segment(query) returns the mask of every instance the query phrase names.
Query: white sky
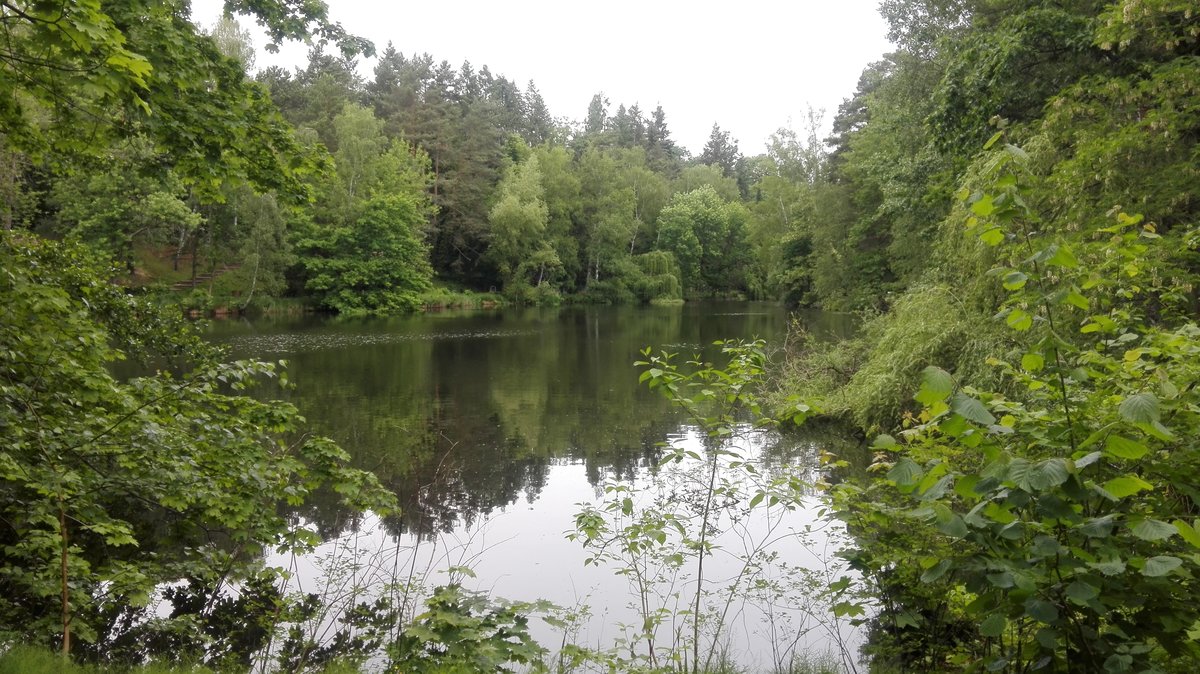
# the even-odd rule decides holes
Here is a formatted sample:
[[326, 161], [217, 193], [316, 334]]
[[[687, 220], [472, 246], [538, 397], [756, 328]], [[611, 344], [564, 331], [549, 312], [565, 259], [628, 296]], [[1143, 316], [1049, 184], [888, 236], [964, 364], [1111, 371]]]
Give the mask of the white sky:
[[[841, 101], [853, 93], [861, 70], [891, 48], [885, 37], [886, 27], [876, 10], [878, 0], [743, 0], [736, 2], [657, 0], [612, 0], [584, 3], [567, 0], [452, 0], [397, 2], [382, 0], [328, 0], [331, 17], [352, 33], [373, 40], [380, 52], [389, 40], [406, 56], [426, 52], [457, 67], [465, 60], [516, 82], [523, 89], [532, 78], [554, 116], [583, 120], [591, 97], [602, 90], [611, 103], [610, 114], [621, 104], [639, 104], [646, 117], [661, 103], [674, 141], [696, 154], [704, 147], [714, 121], [730, 132], [746, 156], [762, 153], [768, 135], [783, 125], [803, 131], [808, 107], [825, 110], [824, 124], [827, 129]], [[255, 67], [304, 65], [307, 47], [292, 43], [273, 55], [260, 50]], [[193, 21], [208, 29], [221, 13], [221, 0], [194, 0]], [[374, 59], [360, 60], [359, 68], [364, 77], [371, 78]], [[254, 29], [252, 21], [241, 18], [242, 27]]]

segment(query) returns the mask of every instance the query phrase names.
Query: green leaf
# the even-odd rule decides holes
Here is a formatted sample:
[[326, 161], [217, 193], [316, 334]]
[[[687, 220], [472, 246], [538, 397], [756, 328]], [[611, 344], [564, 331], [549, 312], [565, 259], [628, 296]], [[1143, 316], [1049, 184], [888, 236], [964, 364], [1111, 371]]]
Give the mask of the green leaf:
[[872, 447], [878, 449], [890, 449], [897, 446], [897, 441], [893, 436], [886, 434], [881, 434], [875, 438], [872, 444]]
[[1140, 393], [1128, 397], [1119, 404], [1118, 411], [1121, 417], [1131, 423], [1137, 424], [1144, 423], [1149, 424], [1159, 421], [1159, 408], [1157, 398], [1151, 393]]
[[1013, 308], [1008, 314], [1006, 318], [1007, 325], [1017, 331], [1025, 331], [1031, 329], [1033, 322], [1033, 316], [1019, 308]]
[[1017, 458], [1010, 462], [1006, 476], [1021, 489], [1028, 492], [1039, 492], [1060, 485], [1068, 479], [1070, 472], [1065, 459], [1059, 458], [1053, 458], [1034, 463], [1022, 458]]
[[981, 217], [985, 217], [990, 215], [995, 211], [994, 200], [991, 195], [986, 195], [971, 204], [971, 209], [974, 214]]
[[1014, 575], [1008, 571], [1003, 571], [998, 573], [991, 573], [987, 574], [986, 579], [992, 586], [1003, 589], [1012, 588], [1015, 584]]
[[1126, 654], [1115, 654], [1108, 657], [1103, 664], [1103, 669], [1111, 674], [1120, 674], [1131, 669], [1133, 661], [1133, 656]]
[[942, 503], [935, 503], [933, 507], [936, 520], [936, 526], [938, 530], [947, 535], [958, 538], [963, 538], [969, 533], [968, 529], [962, 517], [955, 513]]
[[[1038, 630], [1035, 637], [1038, 643], [1044, 648], [1048, 650], [1056, 650], [1059, 646], [1059, 641], [1062, 637], [1057, 630], [1047, 627]], [[1035, 669], [1037, 668], [1035, 664]]]
[[[921, 500], [929, 501], [942, 498], [954, 480], [954, 475], [944, 475], [927, 488], [921, 490], [920, 495]], [[932, 474], [925, 479], [928, 480]]]
[[864, 614], [865, 611], [863, 606], [859, 604], [847, 601], [835, 603], [831, 608], [832, 613], [837, 617], [852, 617]]
[[912, 610], [904, 610], [894, 617], [896, 626], [901, 628], [910, 627], [919, 627], [923, 625], [925, 621], [922, 615]]
[[928, 366], [922, 372], [922, 382], [919, 390], [915, 398], [918, 402], [928, 406], [946, 399], [954, 389], [954, 382], [952, 376], [943, 369], [933, 366]]
[[1081, 293], [1074, 291], [1070, 291], [1065, 297], [1063, 301], [1068, 304], [1076, 307], [1087, 312], [1090, 308], [1090, 302]]
[[1176, 528], [1181, 537], [1195, 548], [1200, 548], [1200, 532], [1197, 531], [1196, 528], [1181, 519], [1175, 519], [1172, 523]]
[[894, 483], [901, 486], [910, 486], [916, 484], [923, 475], [924, 471], [917, 463], [906, 457], [902, 457], [887, 474], [887, 478]]
[[1144, 490], [1152, 489], [1152, 485], [1136, 476], [1130, 475], [1126, 475], [1108, 481], [1103, 485], [1103, 489], [1118, 499], [1132, 495]]
[[1029, 549], [1034, 556], [1044, 558], [1056, 555], [1063, 549], [1060, 543], [1053, 537], [1045, 535], [1037, 535]]
[[1104, 575], [1109, 576], [1119, 575], [1125, 571], [1126, 567], [1125, 562], [1115, 555], [1087, 565], [1094, 568]]
[[1091, 518], [1078, 526], [1080, 533], [1089, 538], [1102, 538], [1110, 536], [1115, 523], [1114, 516], [1110, 514], [1102, 517]]
[[[979, 495], [975, 491], [975, 486], [979, 483], [980, 479], [978, 475], [965, 475], [956, 480], [954, 486], [954, 490], [961, 498], [973, 500]], [[978, 507], [984, 505], [981, 501]]]
[[1057, 608], [1053, 603], [1043, 600], [1035, 598], [1031, 598], [1025, 601], [1024, 606], [1026, 615], [1033, 619], [1046, 624], [1052, 624], [1057, 620], [1059, 615]]
[[987, 409], [982, 402], [975, 398], [962, 393], [956, 393], [951, 397], [950, 406], [952, 411], [973, 422], [984, 425], [990, 425], [995, 423], [996, 419]]
[[1164, 556], [1155, 556], [1147, 559], [1142, 571], [1143, 575], [1149, 577], [1160, 577], [1165, 575], [1178, 568], [1182, 565], [1182, 560], [1178, 557], [1162, 555]]
[[1154, 438], [1167, 442], [1174, 440], [1174, 434], [1160, 422], [1156, 421], [1149, 423], [1140, 423], [1134, 424], [1135, 427]]
[[1043, 356], [1037, 353], [1027, 353], [1022, 356], [1021, 363], [1021, 368], [1029, 372], [1036, 372], [1041, 370], [1044, 368], [1045, 360]]
[[1003, 287], [1007, 290], [1013, 291], [1018, 290], [1025, 286], [1028, 280], [1028, 276], [1024, 273], [1019, 271], [1012, 271], [1004, 276], [1003, 283]]
[[993, 227], [983, 231], [979, 235], [980, 240], [987, 245], [992, 246], [997, 246], [1003, 242], [1005, 238], [1003, 231], [997, 227]]
[[1078, 266], [1079, 262], [1070, 249], [1064, 245], [1059, 245], [1052, 256], [1047, 260], [1047, 264], [1068, 268], [1074, 268]]
[[1097, 451], [1093, 451], [1074, 460], [1075, 465], [1077, 470], [1085, 468], [1097, 462], [1102, 456], [1102, 452]]
[[1117, 435], [1111, 435], [1106, 439], [1105, 448], [1106, 453], [1121, 458], [1135, 460], [1141, 458], [1150, 451], [1146, 446], [1134, 440]]
[[1065, 593], [1068, 598], [1077, 603], [1083, 605], [1095, 598], [1099, 595], [1099, 589], [1090, 584], [1080, 580], [1076, 580], [1067, 586]]
[[993, 613], [986, 618], [980, 625], [979, 630], [981, 635], [985, 637], [994, 638], [1001, 636], [1007, 627], [1007, 621], [1004, 615], [997, 613]]
[[927, 583], [935, 581], [944, 575], [952, 566], [951, 560], [943, 559], [933, 566], [923, 572], [920, 578], [921, 581]]
[[1022, 164], [1027, 163], [1030, 159], [1030, 157], [1026, 151], [1021, 147], [1015, 144], [1007, 143], [1004, 148], [1005, 152]]
[[1137, 538], [1148, 541], [1155, 541], [1164, 540], [1179, 533], [1177, 528], [1169, 523], [1154, 519], [1146, 518], [1137, 522], [1131, 527], [1131, 531]]

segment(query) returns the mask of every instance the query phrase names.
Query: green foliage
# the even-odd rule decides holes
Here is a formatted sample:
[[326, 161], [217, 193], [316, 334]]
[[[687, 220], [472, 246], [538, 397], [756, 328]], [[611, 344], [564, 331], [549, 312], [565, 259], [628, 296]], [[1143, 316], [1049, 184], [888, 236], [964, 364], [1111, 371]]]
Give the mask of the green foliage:
[[1040, 117], [1045, 101], [1098, 65], [1092, 46], [1092, 22], [1082, 2], [1080, 6], [1054, 7], [1031, 4], [1020, 11], [1006, 15], [994, 24], [975, 31], [973, 39], [945, 43], [947, 66], [942, 80], [934, 91], [934, 106], [928, 119], [936, 141], [945, 151], [961, 156], [972, 151], [986, 140], [988, 120], [997, 115], [1016, 124]]
[[685, 167], [674, 181], [674, 193], [690, 192], [706, 186], [711, 187], [724, 201], [734, 201], [740, 198], [736, 181], [723, 173], [721, 167], [708, 164], [698, 164]]
[[185, 190], [177, 177], [170, 171], [146, 171], [145, 166], [157, 164], [165, 158], [155, 152], [146, 138], [133, 138], [121, 146], [112, 148], [103, 161], [86, 167], [87, 171], [64, 176], [54, 184], [51, 201], [59, 209], [55, 232], [76, 238], [126, 263], [132, 272], [135, 245], [148, 243], [161, 244], [187, 238], [202, 225], [203, 218], [184, 203]]
[[747, 279], [752, 296], [764, 299], [783, 299], [792, 305], [812, 301], [812, 268], [821, 256], [812, 256], [813, 237], [825, 224], [817, 220], [818, 211], [824, 219], [831, 217], [830, 197], [840, 189], [827, 183], [828, 156], [817, 134], [821, 118], [810, 111], [808, 137], [802, 141], [791, 129], [780, 129], [770, 137], [767, 156], [760, 158], [761, 177], [754, 187], [754, 200], [748, 207], [747, 239], [752, 249], [752, 267]]
[[[0, 655], [0, 674], [91, 674], [102, 671], [100, 668], [74, 664], [69, 661], [64, 661], [61, 655], [51, 653], [39, 648], [19, 644]], [[147, 665], [130, 669], [130, 674], [209, 674], [212, 670], [202, 667]]]
[[[347, 102], [341, 112], [332, 119], [335, 175], [326, 187], [326, 199], [317, 215], [334, 222], [344, 222], [353, 218], [367, 201], [374, 197], [398, 194], [406, 195], [421, 204], [427, 200], [425, 193], [431, 181], [429, 158], [424, 152], [410, 145], [403, 137], [389, 138], [384, 134], [384, 123], [376, 118], [371, 109]], [[433, 207], [425, 205], [426, 215], [433, 215]]]
[[420, 295], [420, 303], [422, 307], [435, 309], [465, 307], [474, 308], [491, 308], [505, 305], [504, 297], [497, 293], [476, 293], [469, 291], [457, 291], [453, 289], [440, 286], [435, 286]]
[[[108, 668], [65, 662], [61, 656], [35, 647], [18, 645], [10, 648], [0, 655], [0, 674], [96, 674], [113, 670]], [[202, 666], [152, 664], [124, 667], [120, 671], [130, 674], [210, 674], [215, 670]], [[350, 664], [334, 662], [318, 670], [322, 674], [359, 674], [360, 669]]]
[[941, 76], [939, 63], [901, 52], [869, 67], [860, 80], [858, 92], [842, 113], [863, 115], [867, 121], [849, 121], [856, 125], [846, 130], [831, 160], [832, 178], [838, 188], [828, 190], [813, 219], [811, 270], [813, 295], [827, 308], [848, 309], [885, 306], [894, 292], [920, 279], [929, 262], [929, 250], [935, 227], [945, 214], [946, 198], [939, 194], [951, 160], [936, 150], [925, 122], [931, 111], [931, 93]]
[[[1191, 598], [1200, 561], [1193, 522], [1198, 512], [1197, 457], [1188, 444], [1200, 425], [1194, 393], [1200, 329], [1188, 319], [1157, 325], [1143, 309], [1154, 306], [1156, 316], [1179, 316], [1174, 283], [1145, 272], [1160, 237], [1153, 226], [1120, 212], [1093, 238], [1077, 239], [1048, 226], [1030, 206], [1026, 153], [1009, 144], [989, 154], [981, 188], [962, 192], [972, 212], [966, 226], [998, 255], [991, 276], [1005, 291], [998, 315], [1021, 352], [987, 361], [1015, 385], [1008, 394], [980, 389], [964, 374], [926, 367], [916, 398], [923, 408], [897, 439], [882, 435], [875, 468], [887, 476], [848, 483], [834, 493], [835, 502], [860, 541], [852, 560], [893, 606], [880, 615], [893, 639], [890, 655], [908, 665], [936, 669], [972, 662], [989, 671], [1022, 671], [1030, 667], [1052, 671], [1186, 671], [1200, 662], [1195, 636], [1200, 628], [1200, 610]], [[911, 651], [920, 632], [948, 634], [953, 625], [955, 637]], [[937, 596], [957, 598], [934, 612]]]
[[[0, 58], [0, 114], [8, 143], [41, 159], [57, 160], [71, 155], [98, 156], [113, 139], [144, 134], [170, 159], [181, 179], [207, 195], [215, 195], [223, 181], [246, 179], [265, 190], [275, 189], [292, 196], [305, 196], [303, 177], [317, 169], [317, 162], [299, 146], [261, 88], [247, 81], [241, 63], [222, 55], [211, 38], [199, 35], [188, 19], [186, 4], [133, 2], [116, 3], [78, 2], [5, 5], [6, 26], [13, 32], [10, 46]], [[285, 3], [269, 0], [241, 5], [283, 37], [305, 37], [314, 31], [346, 37], [339, 27], [328, 23], [323, 7], [287, 7]]]
[[431, 181], [429, 156], [406, 142], [403, 137], [389, 139], [384, 133], [384, 125], [369, 108], [347, 103], [331, 121], [336, 171], [323, 185], [327, 197], [313, 215], [313, 220], [298, 228], [295, 242], [305, 289], [321, 308], [352, 314], [386, 314], [416, 310], [420, 293], [431, 287], [432, 272], [428, 249], [421, 236], [434, 210], [425, 191]]
[[714, 123], [709, 139], [697, 159], [700, 164], [711, 166], [718, 169], [725, 178], [734, 180], [740, 195], [745, 195], [746, 187], [744, 169], [744, 161], [735, 139], [731, 139], [728, 131], [722, 131], [718, 125]]
[[952, 289], [942, 286], [919, 286], [898, 300], [891, 311], [872, 320], [863, 326], [860, 339], [868, 345], [861, 366], [854, 371], [840, 392], [840, 404], [851, 413], [855, 422], [860, 428], [877, 430], [887, 428], [910, 408], [906, 392], [916, 388], [921, 372], [931, 363], [940, 364], [983, 386], [999, 383], [993, 370], [984, 364], [987, 355], [1006, 348], [999, 330], [987, 324], [981, 325], [973, 307], [964, 305]]
[[[858, 542], [847, 557], [869, 582], [856, 593], [848, 587], [845, 611], [865, 609], [864, 592], [878, 607], [869, 648], [879, 669], [1014, 671], [1189, 671], [1196, 668], [1197, 612], [1184, 597], [1194, 593], [1196, 492], [1194, 459], [1184, 439], [1194, 434], [1195, 275], [1197, 80], [1195, 17], [1178, 2], [1017, 4], [1000, 13], [982, 3], [885, 3], [884, 11], [904, 49], [867, 72], [835, 122], [834, 174], [848, 199], [815, 209], [830, 225], [812, 230], [811, 269], [795, 272], [828, 307], [856, 291], [908, 290], [885, 299], [889, 311], [868, 323], [857, 341], [837, 346], [813, 346], [788, 364], [788, 387], [872, 430], [893, 431], [876, 439], [870, 472], [840, 483], [832, 497]], [[1000, 129], [973, 158], [987, 120]], [[961, 183], [960, 204], [948, 209], [948, 186]]]
[[583, 255], [584, 285], [590, 287], [594, 282], [604, 280], [604, 275], [612, 275], [613, 266], [628, 256], [630, 243], [635, 240], [640, 223], [635, 217], [635, 192], [623, 182], [620, 168], [614, 154], [589, 147], [579, 159], [578, 171], [580, 180], [580, 205], [578, 216], [580, 251]]
[[360, 216], [350, 225], [326, 227], [315, 226], [312, 238], [300, 242], [301, 262], [308, 276], [306, 287], [322, 307], [349, 314], [375, 313], [384, 314], [412, 311], [418, 308], [419, 294], [431, 287], [432, 271], [429, 266], [427, 250], [416, 234], [422, 220], [421, 209], [410, 196], [399, 194], [374, 198], [366, 203]]
[[246, 194], [246, 190], [227, 201], [234, 211], [234, 222], [239, 226], [231, 228], [228, 237], [222, 237], [224, 243], [232, 244], [229, 259], [237, 261], [240, 266], [217, 277], [214, 284], [214, 295], [241, 309], [256, 305], [254, 301], [283, 296], [286, 289], [284, 272], [295, 263], [295, 257], [288, 236], [288, 224], [285, 212], [273, 195]]
[[674, 256], [665, 251], [653, 251], [637, 256], [634, 260], [642, 275], [636, 282], [635, 291], [642, 302], [657, 302], [681, 300], [683, 296], [682, 285], [679, 279], [680, 273], [676, 265]]
[[[312, 543], [307, 531], [294, 529], [275, 508], [280, 503], [300, 503], [319, 485], [329, 485], [351, 505], [386, 509], [392, 501], [370, 475], [346, 467], [347, 454], [325, 438], [295, 437], [302, 419], [290, 404], [259, 402], [237, 394], [262, 377], [282, 376], [274, 364], [245, 361], [225, 364], [186, 325], [108, 282], [113, 271], [77, 246], [49, 243], [27, 235], [6, 233], [0, 251], [0, 293], [7, 312], [0, 334], [0, 433], [4, 434], [0, 459], [0, 508], [3, 512], [0, 620], [13, 638], [70, 649], [72, 638], [89, 643], [101, 636], [108, 607], [142, 607], [158, 584], [184, 577], [240, 579], [258, 568], [264, 548], [301, 550]], [[131, 357], [157, 361], [170, 369], [131, 379], [116, 378], [109, 369], [114, 362]]]
[[405, 671], [425, 673], [490, 672], [509, 672], [519, 665], [538, 665], [547, 651], [534, 641], [528, 632], [528, 614], [547, 610], [549, 606], [493, 600], [485, 594], [467, 591], [456, 583], [436, 588], [426, 602], [427, 611], [416, 617], [389, 647], [389, 654], [395, 666]]
[[[488, 255], [494, 260], [506, 287], [518, 281], [538, 286], [561, 270], [562, 265], [556, 252], [543, 235], [550, 215], [545, 202], [537, 156], [510, 167], [498, 187], [497, 200], [489, 214], [491, 229]], [[537, 275], [532, 279], [525, 277], [530, 271]]]
[[658, 237], [655, 247], [674, 256], [680, 272], [679, 279], [685, 294], [704, 294], [719, 290], [734, 290], [744, 288], [744, 269], [749, 253], [745, 240], [746, 211], [740, 204], [724, 202], [710, 186], [704, 186], [689, 192], [677, 194], [660, 213], [658, 221]]
[[575, 289], [575, 279], [581, 275], [580, 243], [573, 235], [575, 228], [574, 220], [577, 216], [580, 208], [581, 184], [579, 176], [574, 169], [573, 157], [567, 149], [560, 146], [543, 145], [534, 149], [534, 156], [538, 158], [547, 210], [546, 238], [563, 267], [563, 279], [559, 285], [561, 289], [571, 291]]
[[[1058, 213], [1066, 227], [1093, 229], [1105, 227], [1106, 212], [1116, 203], [1129, 210], [1145, 213], [1159, 226], [1159, 233], [1169, 237], [1184, 232], [1198, 212], [1192, 188], [1200, 173], [1196, 157], [1195, 131], [1200, 128], [1200, 115], [1194, 105], [1200, 94], [1200, 60], [1193, 56], [1182, 56], [1117, 77], [1089, 77], [1064, 90], [1051, 107], [1027, 147], [1036, 166], [1051, 166], [1045, 187], [1036, 194], [1040, 211]], [[1186, 266], [1192, 264], [1184, 250], [1167, 246], [1156, 258], [1173, 258]], [[1186, 273], [1182, 269], [1164, 272], [1170, 274]]]
[[[646, 486], [617, 481], [606, 485], [603, 503], [585, 505], [577, 513], [571, 539], [580, 541], [591, 554], [585, 563], [606, 565], [629, 580], [640, 623], [626, 627], [623, 659], [612, 653], [600, 659], [618, 671], [724, 671], [719, 651], [726, 628], [747, 603], [761, 601], [772, 606], [791, 591], [806, 595], [800, 602], [814, 601], [831, 579], [824, 574], [780, 565], [773, 545], [784, 539], [808, 545], [807, 531], [781, 531], [781, 513], [798, 508], [807, 483], [799, 472], [783, 467], [767, 468], [746, 442], [753, 425], [766, 428], [778, 422], [762, 415], [760, 395], [768, 361], [764, 342], [718, 341], [720, 366], [696, 356], [682, 364], [673, 353], [644, 350], [640, 379], [684, 411], [701, 436], [700, 448], [680, 443], [665, 445], [659, 469]], [[707, 565], [718, 551], [738, 560], [732, 577], [715, 578]], [[780, 417], [799, 424], [816, 409], [793, 400]], [[747, 523], [765, 524], [765, 533], [755, 535]]]

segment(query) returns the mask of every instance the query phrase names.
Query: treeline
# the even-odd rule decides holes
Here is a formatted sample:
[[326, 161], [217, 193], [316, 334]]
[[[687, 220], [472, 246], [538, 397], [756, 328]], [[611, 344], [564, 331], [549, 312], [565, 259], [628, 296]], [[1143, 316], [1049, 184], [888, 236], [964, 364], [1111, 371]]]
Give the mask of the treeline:
[[[715, 123], [708, 143], [694, 159], [673, 141], [662, 106], [645, 113], [638, 104], [616, 106], [597, 93], [580, 124], [553, 117], [533, 82], [523, 86], [466, 62], [457, 68], [426, 54], [406, 56], [389, 45], [380, 55], [371, 79], [362, 78], [354, 56], [333, 55], [316, 47], [302, 69], [267, 68], [250, 77], [254, 58], [248, 34], [228, 17], [195, 42], [221, 72], [196, 72], [193, 94], [202, 98], [207, 84], [220, 83], [222, 94], [161, 129], [148, 117], [120, 127], [122, 132], [83, 143], [87, 151], [41, 154], [14, 142], [7, 147], [6, 227], [26, 227], [50, 236], [75, 238], [123, 262], [134, 284], [201, 288], [184, 301], [246, 305], [290, 295], [323, 309], [353, 313], [388, 313], [415, 309], [436, 287], [453, 292], [497, 292], [518, 303], [671, 301], [703, 296], [777, 297], [788, 275], [777, 234], [791, 224], [790, 204], [779, 203], [778, 186], [813, 180], [815, 139], [800, 144], [792, 132], [780, 131], [766, 156], [744, 158], [734, 140]], [[212, 143], [212, 133], [220, 124], [238, 133], [223, 146]]]
[[[330, 150], [345, 195], [353, 182], [357, 199], [399, 192], [401, 186], [370, 179], [384, 169], [372, 166], [391, 147], [401, 147], [414, 161], [421, 179], [410, 184], [412, 198], [424, 203], [423, 218], [411, 223], [427, 246], [429, 262], [436, 280], [459, 288], [501, 291], [517, 302], [555, 302], [568, 295], [601, 302], [677, 300], [686, 295], [745, 294], [751, 290], [749, 214], [741, 202], [745, 189], [745, 164], [735, 142], [716, 126], [705, 150], [694, 162], [671, 138], [662, 106], [646, 116], [637, 104], [614, 110], [601, 93], [593, 98], [582, 126], [552, 117], [533, 81], [523, 87], [467, 62], [457, 69], [426, 54], [407, 57], [389, 45], [380, 57], [371, 80], [360, 79], [353, 61], [312, 52], [308, 66], [291, 73], [274, 67], [257, 75], [291, 123]], [[322, 253], [302, 243], [297, 249], [302, 267]], [[322, 216], [318, 199], [316, 229], [337, 222], [337, 217]], [[340, 214], [342, 223], [353, 216], [354, 208]], [[309, 275], [304, 290], [318, 291]]]

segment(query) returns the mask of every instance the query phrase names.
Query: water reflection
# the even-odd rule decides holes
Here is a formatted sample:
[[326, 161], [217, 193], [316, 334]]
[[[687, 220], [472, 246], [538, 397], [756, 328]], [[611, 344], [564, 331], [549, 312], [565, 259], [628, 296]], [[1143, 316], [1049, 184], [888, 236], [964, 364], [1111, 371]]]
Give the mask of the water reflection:
[[[228, 345], [235, 357], [287, 358], [293, 390], [267, 389], [259, 394], [291, 400], [304, 413], [314, 431], [333, 437], [353, 455], [356, 466], [372, 471], [401, 498], [402, 515], [386, 524], [394, 533], [409, 532], [430, 536], [476, 520], [522, 498], [535, 501], [546, 485], [552, 460], [582, 463], [588, 483], [595, 485], [610, 477], [628, 477], [658, 457], [658, 446], [682, 421], [659, 396], [639, 386], [633, 364], [644, 346], [694, 353], [717, 339], [735, 337], [781, 339], [788, 324], [788, 314], [772, 304], [726, 303], [683, 307], [523, 309], [482, 313], [443, 313], [386, 320], [334, 320], [308, 317], [299, 320], [215, 323], [211, 338]], [[301, 514], [325, 536], [335, 536], [347, 525], [329, 499], [313, 501]]]
[[[384, 592], [410, 616], [418, 612], [423, 592], [454, 579], [467, 587], [517, 601], [547, 600], [576, 615], [566, 633], [561, 625], [535, 619], [529, 626], [536, 641], [553, 649], [563, 642], [605, 648], [629, 638], [628, 648], [644, 655], [643, 610], [665, 608], [671, 616], [653, 634], [661, 650], [677, 649], [688, 634], [688, 618], [695, 586], [694, 559], [675, 569], [649, 560], [645, 568], [653, 582], [640, 593], [630, 575], [619, 575], [620, 560], [590, 566], [584, 562], [597, 552], [565, 537], [575, 526], [574, 515], [588, 505], [604, 507], [606, 483], [592, 482], [580, 462], [550, 460], [544, 485], [539, 494], [522, 493], [516, 502], [437, 536], [390, 535], [387, 524], [370, 515], [356, 529], [324, 544], [316, 553], [303, 558], [271, 559], [292, 571], [293, 589], [335, 599], [325, 622], [312, 628], [331, 631], [338, 609], [336, 597], [373, 598]], [[848, 624], [832, 619], [826, 607], [813, 597], [844, 571], [831, 564], [841, 529], [818, 515], [820, 500], [812, 493], [793, 509], [760, 507], [753, 518], [739, 516], [740, 506], [733, 505], [714, 518], [713, 551], [705, 570], [705, 614], [720, 615], [727, 594], [733, 608], [719, 635], [719, 646], [737, 665], [756, 671], [784, 671], [791, 656], [837, 652], [840, 643], [853, 653], [860, 636]], [[787, 474], [812, 482], [818, 477], [814, 457], [823, 447], [804, 438], [742, 428], [738, 434], [741, 455], [761, 467], [764, 481]], [[637, 510], [670, 499], [684, 512], [695, 495], [697, 474], [707, 470], [705, 461], [689, 460], [681, 464], [641, 467], [628, 479], [639, 486], [633, 493]], [[679, 425], [669, 438], [672, 446], [702, 452], [705, 444], [697, 428]], [[455, 567], [471, 567], [472, 577], [454, 576]], [[706, 643], [717, 637], [705, 632]]]
[[[565, 606], [590, 605], [595, 613], [579, 628], [590, 644], [612, 643], [618, 622], [631, 620], [625, 580], [604, 568], [583, 566], [588, 553], [563, 537], [580, 502], [597, 502], [607, 480], [653, 481], [663, 442], [696, 443], [696, 433], [659, 395], [638, 384], [634, 362], [646, 346], [691, 354], [719, 339], [760, 337], [781, 344], [791, 318], [780, 307], [745, 302], [657, 308], [600, 307], [444, 313], [384, 320], [334, 320], [309, 317], [291, 321], [227, 322], [212, 325], [211, 339], [228, 345], [233, 356], [288, 360], [292, 389], [265, 389], [257, 394], [291, 400], [308, 419], [311, 430], [334, 438], [351, 453], [356, 466], [373, 471], [400, 499], [402, 513], [394, 518], [356, 517], [338, 510], [333, 496], [318, 497], [294, 514], [329, 542], [316, 555], [296, 560], [272, 560], [294, 566], [302, 590], [328, 581], [322, 567], [351, 553], [369, 558], [352, 573], [377, 573], [378, 577], [353, 577], [355, 585], [380, 588], [403, 576], [426, 578], [440, 569], [465, 564], [476, 567], [479, 588], [517, 599], [545, 598]], [[769, 434], [755, 436], [754, 451], [765, 472], [815, 466], [821, 443]], [[844, 316], [807, 316], [806, 325], [811, 334], [837, 337], [851, 328]], [[784, 550], [794, 563], [816, 565], [822, 561], [803, 547]], [[774, 647], [776, 640], [746, 633], [738, 641]], [[796, 513], [788, 526], [813, 525], [814, 514]], [[561, 637], [543, 626], [537, 635], [543, 643], [556, 643]]]

